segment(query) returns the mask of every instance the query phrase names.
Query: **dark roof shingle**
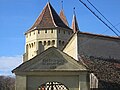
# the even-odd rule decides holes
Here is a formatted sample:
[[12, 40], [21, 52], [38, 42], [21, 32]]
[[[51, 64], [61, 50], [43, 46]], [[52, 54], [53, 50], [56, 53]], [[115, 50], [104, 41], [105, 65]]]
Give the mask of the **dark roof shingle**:
[[85, 64], [89, 67], [90, 71], [92, 71], [97, 77], [99, 81], [99, 88], [107, 88], [104, 90], [114, 90], [112, 89], [118, 90], [119, 87], [120, 89], [120, 60], [115, 59], [111, 58], [94, 57], [93, 56], [87, 57], [89, 56], [83, 56], [82, 54], [82, 59], [83, 59]]

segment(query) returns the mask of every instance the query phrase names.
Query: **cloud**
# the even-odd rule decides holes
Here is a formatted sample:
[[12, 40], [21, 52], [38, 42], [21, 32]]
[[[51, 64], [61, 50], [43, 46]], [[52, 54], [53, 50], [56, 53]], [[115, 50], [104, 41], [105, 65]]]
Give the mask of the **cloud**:
[[1, 56], [0, 59], [0, 75], [13, 75], [11, 71], [15, 68], [22, 63], [22, 56], [18, 55], [16, 56], [9, 57], [5, 56]]

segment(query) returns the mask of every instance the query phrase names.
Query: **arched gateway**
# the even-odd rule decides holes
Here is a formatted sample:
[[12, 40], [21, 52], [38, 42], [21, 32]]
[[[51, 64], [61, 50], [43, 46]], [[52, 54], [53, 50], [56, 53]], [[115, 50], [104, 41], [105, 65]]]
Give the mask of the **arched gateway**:
[[59, 82], [53, 81], [51, 82], [47, 82], [41, 85], [36, 89], [38, 90], [69, 90], [65, 85]]

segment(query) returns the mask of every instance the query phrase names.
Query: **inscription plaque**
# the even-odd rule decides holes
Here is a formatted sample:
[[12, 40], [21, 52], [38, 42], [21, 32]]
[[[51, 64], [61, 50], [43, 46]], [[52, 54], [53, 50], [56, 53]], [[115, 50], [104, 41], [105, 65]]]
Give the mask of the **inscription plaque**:
[[55, 69], [57, 66], [62, 65], [66, 62], [65, 61], [61, 59], [43, 59], [42, 61], [42, 65], [45, 65], [51, 69]]

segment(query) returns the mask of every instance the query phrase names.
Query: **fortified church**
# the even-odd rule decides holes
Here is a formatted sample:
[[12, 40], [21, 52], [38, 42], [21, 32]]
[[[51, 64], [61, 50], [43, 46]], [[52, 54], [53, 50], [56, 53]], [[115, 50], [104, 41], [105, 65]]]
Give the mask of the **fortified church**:
[[68, 24], [66, 17], [64, 14], [64, 10], [63, 9], [61, 10], [59, 16], [56, 12], [52, 5], [48, 2], [37, 19], [33, 25], [25, 34], [26, 38], [25, 49], [25, 53], [23, 56], [23, 63], [12, 71], [16, 76], [16, 90], [90, 90], [97, 89], [97, 90], [102, 88], [102, 90], [119, 90], [120, 88], [120, 38], [116, 37], [107, 36], [88, 33], [82, 32], [79, 29], [75, 13], [73, 16], [72, 25], [72, 27], [69, 27]]

